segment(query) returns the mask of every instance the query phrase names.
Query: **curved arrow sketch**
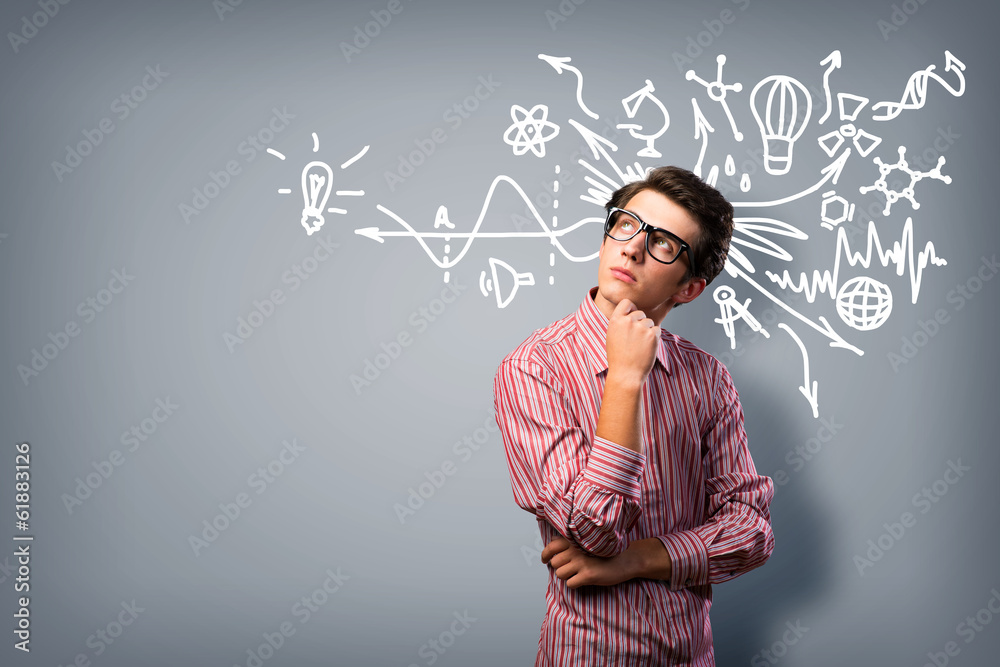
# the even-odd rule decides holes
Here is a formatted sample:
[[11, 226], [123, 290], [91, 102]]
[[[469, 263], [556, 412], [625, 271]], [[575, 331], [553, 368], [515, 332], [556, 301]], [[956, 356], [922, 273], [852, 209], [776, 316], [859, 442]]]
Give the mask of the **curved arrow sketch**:
[[702, 171], [703, 161], [707, 150], [709, 138], [708, 133], [715, 131], [701, 111], [696, 99], [691, 98], [694, 116], [695, 131], [694, 140], [702, 139], [702, 144], [698, 159], [693, 170], [696, 175], [702, 177]]
[[842, 63], [840, 50], [834, 50], [829, 56], [820, 62], [821, 66], [831, 63], [824, 73], [823, 84], [826, 101], [826, 110], [822, 117], [818, 121], [819, 124], [823, 124], [832, 112], [832, 97], [829, 85], [829, 79], [831, 74], [834, 69], [839, 69]]
[[546, 62], [552, 66], [558, 74], [568, 71], [572, 72], [577, 76], [578, 80], [576, 95], [577, 101], [580, 107], [587, 115], [596, 120], [600, 117], [590, 110], [583, 101], [582, 96], [583, 80], [583, 76], [579, 69], [568, 64], [572, 59], [569, 57], [556, 57], [543, 54], [539, 54], [538, 58]]
[[813, 193], [820, 189], [828, 181], [832, 181], [833, 185], [837, 183], [849, 156], [851, 152], [851, 148], [847, 148], [836, 160], [820, 171], [825, 175], [816, 184], [800, 192], [781, 199], [761, 202], [749, 201], [751, 202], [732, 202], [733, 207], [765, 207], [774, 206], [796, 200]]
[[784, 323], [779, 323], [778, 326], [789, 334], [798, 346], [803, 357], [804, 381], [803, 385], [799, 386], [800, 391], [812, 407], [814, 419], [819, 417], [818, 408], [818, 382], [813, 380], [810, 385], [809, 368], [809, 362], [806, 348], [801, 340], [789, 326]]

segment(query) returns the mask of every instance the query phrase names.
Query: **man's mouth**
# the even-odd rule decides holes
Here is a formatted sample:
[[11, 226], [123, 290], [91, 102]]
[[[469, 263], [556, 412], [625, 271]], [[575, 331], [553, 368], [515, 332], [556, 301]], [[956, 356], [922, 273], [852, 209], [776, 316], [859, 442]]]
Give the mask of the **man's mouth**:
[[633, 274], [627, 270], [622, 268], [612, 268], [611, 273], [617, 278], [625, 282], [633, 283], [637, 282]]

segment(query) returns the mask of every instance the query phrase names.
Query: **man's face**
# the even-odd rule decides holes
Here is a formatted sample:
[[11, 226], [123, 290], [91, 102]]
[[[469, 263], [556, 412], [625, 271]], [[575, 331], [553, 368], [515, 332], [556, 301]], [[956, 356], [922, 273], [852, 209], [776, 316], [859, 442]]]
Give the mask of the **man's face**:
[[[649, 257], [645, 246], [647, 233], [643, 231], [627, 241], [621, 242], [605, 236], [599, 254], [598, 289], [594, 303], [609, 318], [620, 301], [626, 297], [658, 325], [674, 304], [690, 302], [701, 293], [706, 284], [703, 278], [683, 279], [690, 266], [690, 257], [686, 251], [672, 264], [665, 264]], [[641, 190], [622, 207], [634, 213], [648, 224], [671, 232], [693, 246], [697, 243], [700, 232], [699, 224], [686, 210], [665, 196], [653, 190]]]

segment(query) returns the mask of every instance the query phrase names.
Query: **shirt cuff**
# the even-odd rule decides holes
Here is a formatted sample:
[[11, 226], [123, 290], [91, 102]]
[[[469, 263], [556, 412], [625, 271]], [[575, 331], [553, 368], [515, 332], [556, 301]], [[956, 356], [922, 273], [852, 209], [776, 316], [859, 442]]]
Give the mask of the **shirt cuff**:
[[634, 499], [638, 502], [640, 498], [641, 477], [644, 467], [645, 455], [634, 451], [595, 435], [594, 441], [583, 477], [592, 484], [620, 495]]
[[676, 591], [689, 587], [707, 584], [709, 572], [707, 548], [695, 531], [682, 531], [657, 537], [663, 544], [671, 560], [671, 578], [669, 584], [671, 590]]

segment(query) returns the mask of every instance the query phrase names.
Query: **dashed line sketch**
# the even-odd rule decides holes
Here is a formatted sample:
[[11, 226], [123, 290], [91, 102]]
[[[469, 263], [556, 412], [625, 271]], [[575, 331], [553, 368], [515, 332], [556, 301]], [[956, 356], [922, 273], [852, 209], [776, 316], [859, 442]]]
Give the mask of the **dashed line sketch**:
[[[912, 209], [919, 209], [920, 205], [915, 198], [915, 184], [925, 178], [931, 178], [942, 181], [946, 184], [951, 184], [951, 177], [941, 173], [941, 168], [945, 163], [945, 156], [939, 156], [937, 164], [934, 168], [927, 172], [913, 171], [909, 166], [905, 158], [905, 147], [901, 145], [898, 149], [898, 162], [891, 164], [885, 164], [878, 155], [873, 160], [879, 169], [880, 176], [873, 185], [859, 187], [862, 194], [872, 191], [880, 191], [886, 196], [886, 204], [882, 214], [889, 216], [892, 205], [902, 197], [910, 201]], [[908, 174], [910, 178], [909, 184], [900, 191], [891, 190], [887, 183], [887, 178], [890, 173], [897, 170]]]
[[548, 107], [541, 104], [534, 106], [530, 111], [516, 104], [511, 107], [511, 117], [513, 122], [504, 135], [504, 141], [513, 148], [514, 155], [518, 156], [526, 154], [529, 150], [538, 157], [544, 157], [546, 143], [558, 135], [560, 128], [548, 120]]
[[[521, 285], [535, 285], [533, 273], [527, 272], [519, 273], [511, 266], [502, 260], [492, 257], [488, 259], [492, 278], [488, 278], [485, 270], [480, 273], [480, 289], [484, 296], [488, 296], [490, 291], [494, 291], [498, 308], [503, 309], [512, 301]], [[505, 274], [512, 278], [512, 285], [504, 297], [500, 277]]]
[[743, 134], [738, 129], [732, 113], [726, 100], [727, 92], [742, 92], [742, 83], [722, 84], [722, 71], [726, 61], [726, 55], [721, 54], [717, 56], [718, 67], [716, 80], [710, 83], [698, 76], [694, 70], [688, 70], [685, 75], [687, 80], [693, 80], [705, 87], [708, 95], [711, 99], [720, 103], [729, 121], [736, 141], [743, 141]]
[[752, 330], [760, 333], [766, 338], [770, 338], [769, 334], [755, 317], [749, 311], [750, 298], [741, 303], [736, 297], [735, 291], [727, 285], [721, 285], [713, 293], [713, 298], [720, 307], [720, 318], [715, 318], [715, 322], [723, 324], [723, 328], [731, 343], [731, 349], [736, 349], [736, 340], [735, 323], [741, 320], [745, 321]]
[[807, 349], [796, 333], [786, 323], [779, 323], [778, 326], [790, 335], [799, 348], [803, 359], [803, 364], [804, 380], [799, 389], [811, 406], [814, 418], [819, 418], [818, 407], [818, 381], [813, 380], [810, 384], [809, 362]]
[[780, 275], [767, 271], [766, 276], [781, 288], [804, 294], [808, 302], [813, 303], [818, 293], [826, 292], [833, 298], [840, 298], [838, 287], [842, 260], [846, 259], [850, 266], [860, 265], [866, 269], [870, 268], [875, 254], [882, 267], [888, 267], [890, 263], [895, 265], [897, 275], [901, 276], [909, 269], [912, 303], [916, 304], [919, 293], [924, 269], [931, 264], [938, 266], [946, 265], [947, 261], [937, 256], [934, 242], [928, 241], [914, 260], [913, 218], [907, 218], [901, 233], [901, 239], [888, 248], [883, 247], [874, 221], [869, 221], [865, 253], [851, 251], [846, 228], [840, 226], [837, 231], [837, 240], [833, 270], [814, 271], [811, 279], [804, 272], [800, 274], [799, 282], [795, 283], [787, 269]]
[[837, 129], [819, 137], [816, 141], [828, 156], [832, 157], [846, 141], [851, 141], [860, 156], [866, 157], [881, 143], [882, 139], [862, 129], [858, 129], [853, 123], [870, 100], [866, 97], [843, 93], [837, 93], [840, 118], [843, 124]]
[[872, 110], [886, 109], [883, 113], [873, 116], [873, 120], [880, 121], [885, 121], [894, 119], [904, 110], [922, 109], [926, 102], [929, 80], [934, 78], [947, 92], [956, 97], [962, 96], [965, 91], [966, 82], [964, 72], [967, 66], [946, 49], [944, 71], [953, 73], [957, 83], [953, 85], [935, 72], [936, 66], [932, 64], [923, 70], [915, 72], [909, 79], [900, 102], [883, 101], [873, 105]]
[[595, 120], [599, 119], [599, 115], [590, 110], [584, 102], [582, 97], [583, 81], [583, 76], [579, 69], [568, 64], [572, 61], [570, 57], [556, 57], [543, 54], [539, 54], [538, 58], [550, 64], [555, 70], [558, 75], [565, 71], [569, 71], [575, 74], [578, 80], [577, 85], [576, 96], [577, 102], [582, 111], [590, 117]]
[[784, 175], [791, 169], [794, 144], [801, 136], [809, 121], [812, 108], [812, 98], [805, 86], [795, 79], [784, 75], [772, 75], [760, 81], [751, 92], [751, 109], [759, 127], [764, 148], [765, 170], [771, 175]]
[[654, 95], [655, 89], [651, 81], [647, 79], [644, 87], [622, 100], [623, 106], [629, 119], [634, 119], [643, 103], [648, 100], [652, 102], [662, 114], [663, 118], [662, 125], [651, 134], [640, 133], [644, 128], [641, 124], [629, 123], [618, 124], [617, 129], [627, 129], [632, 137], [646, 142], [646, 147], [639, 150], [636, 155], [640, 157], [661, 158], [662, 154], [654, 148], [654, 143], [669, 127], [670, 119], [668, 111], [661, 101]]

